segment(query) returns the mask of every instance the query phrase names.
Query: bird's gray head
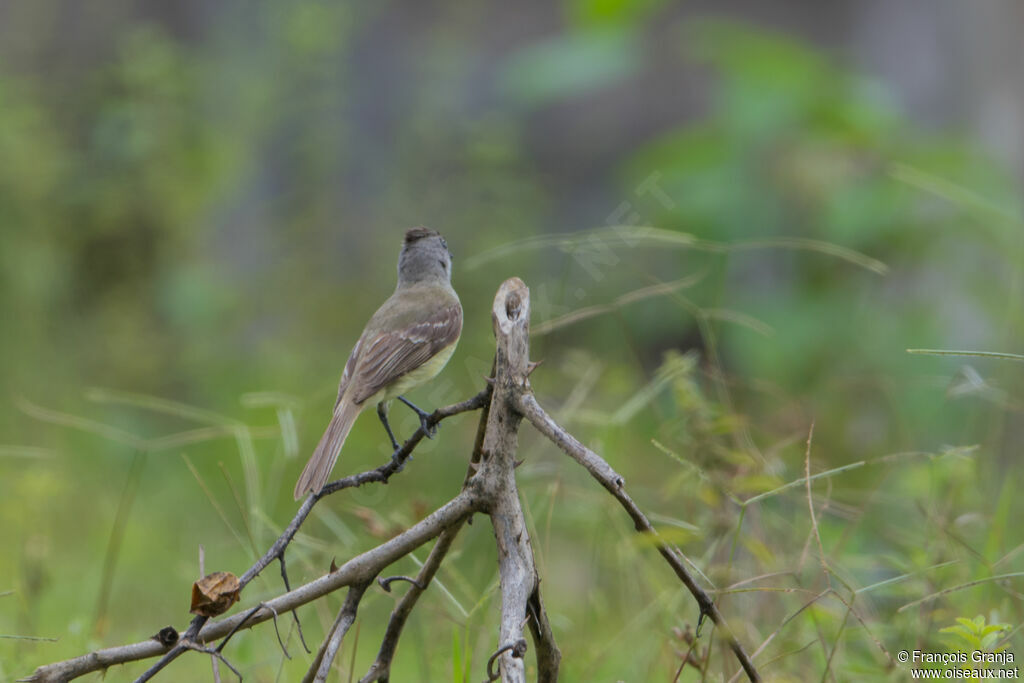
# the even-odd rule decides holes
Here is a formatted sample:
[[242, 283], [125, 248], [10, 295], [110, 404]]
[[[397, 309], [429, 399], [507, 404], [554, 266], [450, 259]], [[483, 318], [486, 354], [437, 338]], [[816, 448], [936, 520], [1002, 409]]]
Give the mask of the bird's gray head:
[[406, 233], [398, 264], [398, 287], [424, 282], [451, 282], [452, 259], [445, 240], [437, 231], [422, 226], [409, 229]]

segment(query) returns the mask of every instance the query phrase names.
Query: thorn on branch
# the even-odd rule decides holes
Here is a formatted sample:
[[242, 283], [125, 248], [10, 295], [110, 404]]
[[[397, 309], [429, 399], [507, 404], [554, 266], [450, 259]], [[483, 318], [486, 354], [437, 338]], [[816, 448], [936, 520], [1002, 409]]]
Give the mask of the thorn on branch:
[[378, 578], [378, 583], [385, 592], [391, 592], [391, 583], [398, 581], [406, 581], [414, 585], [421, 590], [425, 590], [426, 587], [418, 580], [412, 577], [401, 575], [397, 575], [395, 576]]
[[711, 606], [706, 606], [702, 605], [700, 611], [699, 617], [695, 631], [695, 638], [699, 638], [701, 634], [701, 630], [706, 617], [710, 616], [711, 612]]
[[544, 361], [543, 359], [536, 361], [531, 361], [527, 363], [526, 377], [529, 377], [537, 367], [539, 367]]
[[492, 654], [487, 663], [487, 669], [488, 679], [484, 683], [490, 683], [499, 679], [500, 675], [500, 668], [497, 673], [493, 669], [494, 663], [500, 655], [507, 651], [511, 651], [513, 657], [522, 659], [527, 650], [527, 644], [525, 639], [520, 639], [515, 642], [504, 646], [500, 648]]

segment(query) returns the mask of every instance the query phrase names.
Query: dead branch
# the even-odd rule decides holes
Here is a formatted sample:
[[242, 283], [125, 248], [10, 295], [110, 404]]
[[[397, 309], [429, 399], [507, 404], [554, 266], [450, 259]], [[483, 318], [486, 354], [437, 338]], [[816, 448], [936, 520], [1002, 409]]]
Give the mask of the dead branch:
[[[375, 661], [360, 683], [387, 682], [404, 624], [441, 565], [464, 523], [476, 512], [488, 514], [495, 534], [502, 601], [499, 634], [486, 672], [491, 679], [511, 683], [525, 682], [524, 656], [528, 648], [522, 629], [528, 625], [537, 663], [537, 680], [546, 683], [557, 681], [561, 656], [541, 598], [540, 583], [515, 479], [518, 428], [523, 417], [591, 473], [627, 511], [638, 531], [654, 537], [659, 551], [697, 601], [702, 616], [709, 616], [723, 634], [750, 680], [759, 681], [759, 675], [712, 600], [690, 575], [681, 552], [660, 538], [651, 523], [623, 489], [623, 480], [603, 459], [554, 422], [534, 398], [528, 378], [537, 365], [529, 360], [529, 290], [521, 280], [512, 277], [500, 286], [491, 311], [497, 353], [487, 388], [472, 399], [435, 411], [388, 464], [328, 484], [321, 492], [308, 496], [280, 537], [239, 579], [242, 589], [274, 560], [279, 561], [287, 593], [219, 621], [196, 616], [181, 637], [156, 639], [97, 651], [69, 660], [40, 667], [24, 682], [66, 681], [117, 664], [161, 656], [138, 680], [149, 680], [183, 652], [193, 649], [221, 658], [226, 640], [214, 649], [206, 645], [305, 605], [345, 586], [349, 589], [342, 608], [314, 658], [304, 680], [325, 681], [344, 638], [357, 617], [359, 602], [372, 582], [388, 566], [430, 540], [438, 539], [411, 587], [394, 608]], [[454, 498], [399, 535], [345, 562], [342, 566], [293, 590], [289, 589], [283, 554], [314, 506], [324, 496], [370, 482], [386, 483], [397, 472], [428, 430], [446, 417], [483, 407], [470, 465], [461, 490]]]
[[374, 681], [388, 682], [390, 675], [390, 667], [404, 626], [419, 598], [429, 585], [450, 548], [462, 525], [459, 525], [445, 530], [438, 538], [431, 552], [409, 590], [401, 599], [393, 610], [377, 657], [366, 674], [360, 679], [360, 683], [370, 683]]
[[[320, 598], [340, 588], [372, 580], [380, 570], [439, 535], [444, 529], [461, 522], [474, 512], [482, 510], [482, 499], [471, 483], [456, 497], [404, 532], [378, 546], [351, 559], [336, 570], [271, 600], [265, 601], [265, 606], [249, 616], [249, 610], [223, 619], [206, 623], [195, 637], [195, 642], [203, 644], [215, 641], [226, 636], [244, 619], [246, 629], [272, 619], [275, 613], [287, 612]], [[169, 652], [170, 648], [153, 639], [128, 645], [99, 650], [77, 658], [40, 667], [30, 677], [21, 680], [33, 683], [56, 683], [70, 680], [90, 672], [102, 670], [114, 665], [155, 657]]]
[[[410, 590], [403, 596], [390, 615], [388, 625], [375, 661], [359, 683], [388, 683], [390, 676], [390, 669], [404, 625], [420, 597], [430, 584], [461, 528], [460, 525], [445, 530], [439, 537]], [[464, 484], [478, 471], [489, 416], [493, 382], [488, 382], [483, 394], [483, 403], [472, 455], [465, 475]], [[491, 375], [493, 378], [495, 371], [492, 365]]]
[[[533, 596], [539, 604], [538, 579], [531, 544], [519, 498], [514, 472], [518, 440], [518, 427], [522, 417], [516, 405], [518, 394], [528, 390], [529, 358], [528, 352], [530, 303], [528, 288], [517, 277], [502, 284], [494, 301], [492, 318], [496, 341], [496, 372], [492, 386], [493, 392], [482, 450], [482, 471], [486, 468], [489, 475], [483, 482], [485, 495], [490, 503], [489, 512], [497, 544], [502, 603], [499, 648], [523, 640], [523, 627], [528, 617], [528, 604]], [[525, 667], [518, 647], [502, 651], [498, 659], [504, 683], [525, 682]], [[544, 645], [548, 660], [542, 682], [557, 680], [559, 653], [552, 640]]]
[[520, 396], [519, 407], [523, 414], [539, 431], [580, 464], [611, 493], [630, 516], [638, 532], [650, 535], [655, 539], [658, 550], [693, 596], [699, 606], [702, 620], [706, 615], [722, 631], [730, 647], [751, 681], [760, 681], [759, 674], [742, 646], [734, 635], [713, 601], [688, 571], [681, 551], [663, 540], [640, 509], [625, 491], [623, 478], [601, 457], [586, 447], [556, 423], [542, 408], [531, 393], [524, 393]]
[[326, 683], [327, 678], [343, 639], [348, 630], [354, 622], [356, 617], [359, 603], [369, 584], [369, 582], [350, 586], [345, 601], [331, 630], [328, 637], [324, 642], [304, 678], [302, 683]]

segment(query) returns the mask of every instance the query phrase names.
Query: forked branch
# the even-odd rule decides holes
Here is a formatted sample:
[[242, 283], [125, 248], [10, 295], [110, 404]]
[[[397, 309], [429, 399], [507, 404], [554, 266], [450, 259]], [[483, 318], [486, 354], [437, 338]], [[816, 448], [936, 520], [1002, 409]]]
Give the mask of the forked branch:
[[702, 620], [706, 615], [724, 633], [727, 643], [751, 681], [759, 681], [760, 677], [752, 662], [722, 616], [714, 602], [695, 580], [686, 567], [682, 552], [676, 547], [664, 541], [644, 514], [624, 489], [624, 480], [604, 459], [586, 447], [554, 421], [538, 403], [531, 392], [520, 395], [519, 408], [524, 416], [535, 428], [586, 469], [621, 505], [633, 521], [636, 531], [652, 536], [660, 553], [697, 602]]
[[284, 552], [318, 500], [339, 491], [371, 482], [385, 482], [398, 471], [429, 428], [449, 416], [483, 407], [471, 462], [459, 494], [404, 532], [342, 564], [338, 569], [234, 616], [214, 621], [197, 616], [179, 639], [162, 638], [101, 650], [70, 660], [41, 667], [26, 680], [38, 683], [67, 680], [117, 664], [163, 655], [139, 680], [148, 680], [186, 650], [195, 649], [219, 656], [223, 646], [211, 649], [205, 645], [286, 613], [343, 587], [349, 588], [344, 604], [309, 667], [304, 681], [325, 681], [344, 638], [355, 621], [360, 600], [371, 584], [388, 566], [430, 540], [437, 539], [426, 562], [392, 612], [376, 659], [359, 683], [387, 682], [404, 625], [422, 594], [429, 587], [464, 523], [476, 512], [488, 514], [494, 530], [502, 598], [500, 628], [488, 666], [488, 677], [506, 683], [526, 682], [524, 625], [529, 627], [540, 683], [556, 682], [561, 658], [541, 597], [540, 582], [515, 478], [519, 423], [524, 418], [580, 464], [623, 506], [639, 532], [652, 536], [659, 551], [697, 601], [702, 617], [708, 616], [721, 631], [751, 681], [760, 681], [756, 669], [710, 597], [690, 575], [680, 550], [663, 540], [625, 490], [623, 480], [605, 461], [557, 424], [541, 407], [532, 393], [528, 377], [536, 365], [529, 360], [529, 290], [521, 280], [512, 277], [500, 286], [491, 312], [496, 345], [494, 368], [486, 389], [472, 399], [435, 411], [426, 424], [405, 443], [392, 463], [330, 483], [320, 492], [307, 498], [281, 536], [238, 580], [243, 588], [275, 559], [281, 562], [284, 582]]

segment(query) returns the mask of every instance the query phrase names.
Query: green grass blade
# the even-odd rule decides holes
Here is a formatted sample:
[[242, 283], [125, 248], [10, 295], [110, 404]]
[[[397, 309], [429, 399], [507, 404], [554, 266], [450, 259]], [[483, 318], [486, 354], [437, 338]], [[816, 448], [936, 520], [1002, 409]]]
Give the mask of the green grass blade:
[[1020, 362], [1024, 362], [1024, 355], [1004, 352], [975, 351], [965, 350], [912, 349], [906, 349], [907, 353], [925, 355], [950, 356], [978, 357], [1008, 360], [1012, 360]]

